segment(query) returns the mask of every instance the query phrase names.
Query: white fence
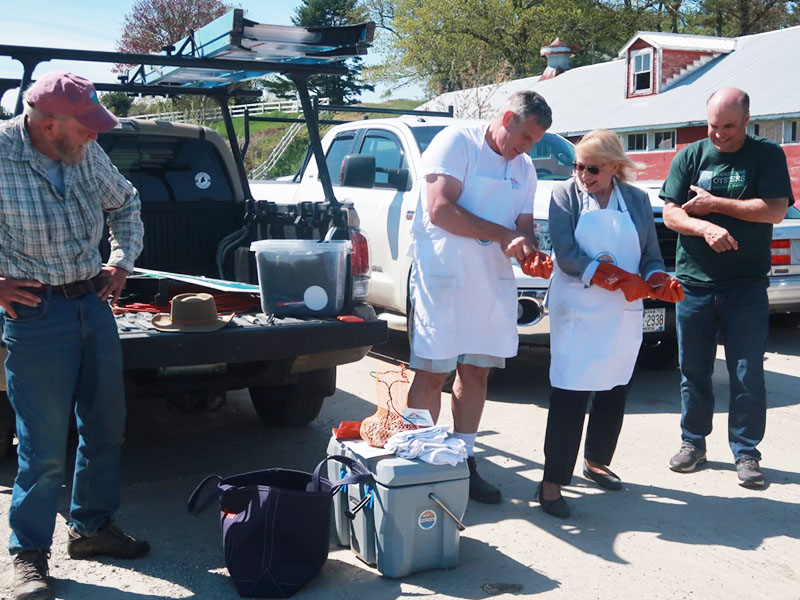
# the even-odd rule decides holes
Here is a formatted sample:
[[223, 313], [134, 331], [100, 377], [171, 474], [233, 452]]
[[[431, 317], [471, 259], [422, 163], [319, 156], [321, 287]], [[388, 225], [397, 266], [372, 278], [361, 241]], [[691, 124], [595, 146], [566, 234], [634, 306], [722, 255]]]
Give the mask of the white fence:
[[[139, 115], [131, 115], [132, 118], [181, 122], [213, 121], [222, 119], [222, 111], [218, 108], [209, 108], [193, 111], [169, 111], [143, 114]], [[230, 106], [229, 110], [233, 117], [240, 117], [244, 115], [246, 108], [252, 116], [269, 112], [280, 112], [296, 114], [303, 111], [298, 100], [275, 100], [272, 101]], [[320, 98], [319, 105], [329, 105], [329, 98]]]

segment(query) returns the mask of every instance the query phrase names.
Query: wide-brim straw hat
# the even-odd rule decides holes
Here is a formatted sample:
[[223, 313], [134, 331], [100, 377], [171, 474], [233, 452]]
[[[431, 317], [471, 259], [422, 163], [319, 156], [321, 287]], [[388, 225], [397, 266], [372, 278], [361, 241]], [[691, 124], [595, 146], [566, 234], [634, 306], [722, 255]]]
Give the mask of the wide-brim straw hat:
[[158, 330], [168, 332], [210, 332], [218, 330], [224, 327], [230, 322], [234, 315], [218, 316], [214, 297], [207, 293], [183, 293], [175, 296], [172, 300], [170, 314], [159, 314], [154, 316], [151, 321], [152, 325]]

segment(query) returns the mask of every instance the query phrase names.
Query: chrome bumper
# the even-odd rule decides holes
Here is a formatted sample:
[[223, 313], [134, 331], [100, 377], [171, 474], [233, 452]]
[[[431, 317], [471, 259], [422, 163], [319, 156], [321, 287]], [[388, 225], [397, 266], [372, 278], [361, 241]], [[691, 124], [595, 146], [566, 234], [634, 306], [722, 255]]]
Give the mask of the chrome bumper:
[[775, 276], [770, 277], [770, 284], [767, 290], [768, 295], [770, 312], [800, 312], [800, 275], [790, 275], [785, 277]]

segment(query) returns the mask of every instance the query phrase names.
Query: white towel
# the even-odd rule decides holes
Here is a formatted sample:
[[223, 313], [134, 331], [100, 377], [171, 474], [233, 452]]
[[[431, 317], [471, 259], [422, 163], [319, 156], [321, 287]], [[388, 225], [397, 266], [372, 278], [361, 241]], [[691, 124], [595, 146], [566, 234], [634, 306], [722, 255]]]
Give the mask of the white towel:
[[466, 459], [467, 455], [466, 447], [463, 440], [453, 437], [448, 437], [448, 428], [441, 426], [432, 427], [400, 432], [391, 436], [387, 441], [383, 448], [394, 452], [400, 458], [417, 458], [430, 464], [439, 465], [447, 464], [453, 466]]

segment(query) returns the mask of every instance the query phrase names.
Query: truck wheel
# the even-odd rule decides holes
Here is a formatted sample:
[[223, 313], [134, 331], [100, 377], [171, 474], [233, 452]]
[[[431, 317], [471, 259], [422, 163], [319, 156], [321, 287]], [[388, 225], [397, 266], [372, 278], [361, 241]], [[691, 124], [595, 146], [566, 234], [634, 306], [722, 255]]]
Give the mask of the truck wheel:
[[643, 344], [640, 350], [636, 366], [646, 369], [667, 369], [676, 367], [678, 351], [676, 338], [668, 338], [649, 344]]
[[336, 388], [336, 370], [334, 366], [330, 368], [301, 374], [296, 383], [278, 386], [253, 386], [249, 388], [252, 403], [255, 410], [264, 423], [270, 426], [302, 426], [313, 420], [318, 416], [325, 398], [333, 394]]
[[6, 391], [0, 391], [0, 460], [14, 456], [14, 451], [13, 442], [15, 430], [15, 417], [14, 412], [10, 405]]
[[304, 395], [295, 385], [284, 385], [286, 386], [262, 387], [249, 387], [252, 405], [259, 416], [266, 425], [273, 426], [302, 426], [312, 421], [319, 415], [325, 396]]

